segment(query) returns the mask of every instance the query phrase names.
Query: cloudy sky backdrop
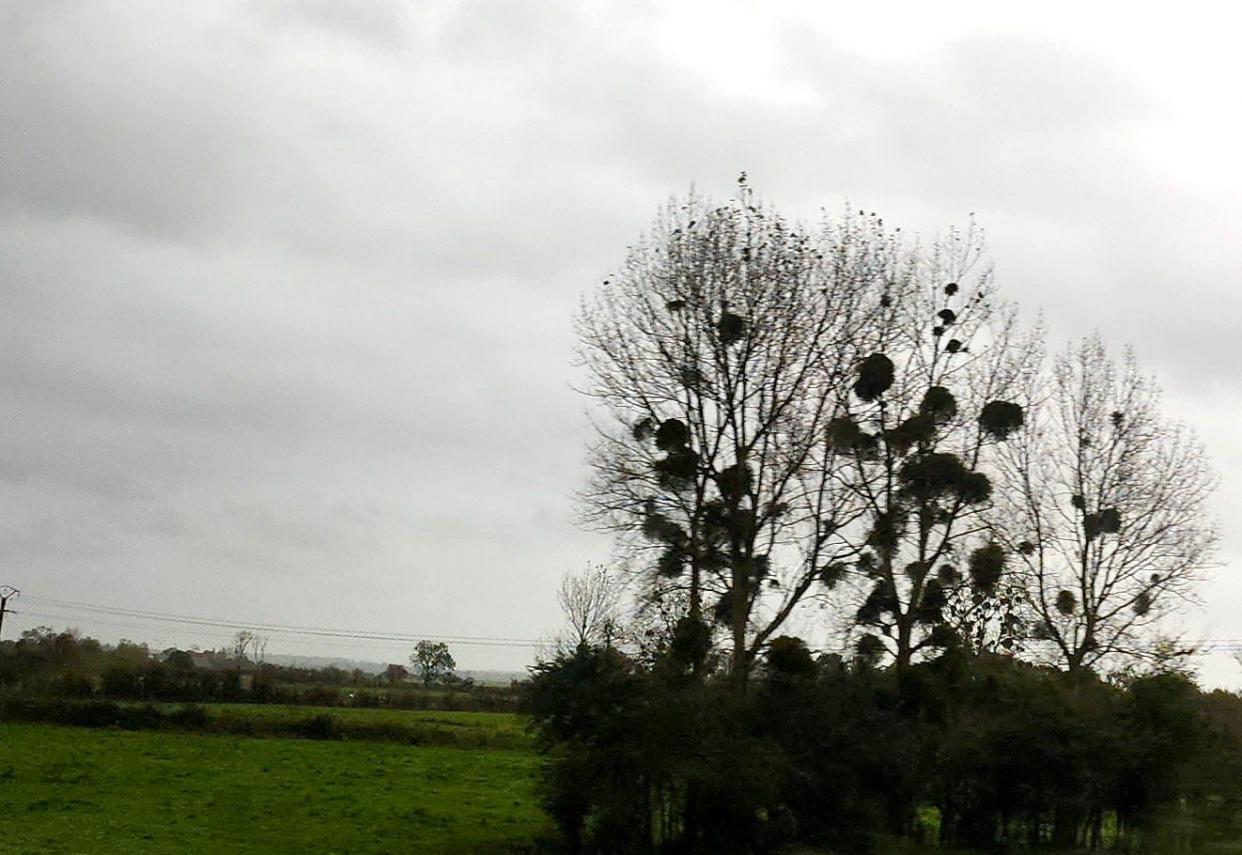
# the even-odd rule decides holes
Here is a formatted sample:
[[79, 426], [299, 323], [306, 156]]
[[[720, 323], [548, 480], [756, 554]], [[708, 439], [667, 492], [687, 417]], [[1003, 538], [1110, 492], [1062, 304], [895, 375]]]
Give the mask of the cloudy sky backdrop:
[[[743, 168], [764, 198], [801, 220], [850, 202], [925, 235], [975, 214], [988, 231], [1002, 287], [1027, 308], [1045, 312], [1054, 344], [1098, 328], [1163, 376], [1169, 410], [1197, 425], [1222, 474], [1223, 566], [1185, 623], [1195, 636], [1242, 639], [1242, 385], [1237, 364], [1242, 321], [1242, 125], [1237, 108], [1237, 22], [1189, 2], [1155, 15], [1130, 4], [1043, 4], [1016, 18], [994, 4], [787, 4], [278, 0], [190, 3], [0, 1], [0, 579], [25, 591], [5, 636], [40, 622], [167, 644], [221, 645], [230, 630], [84, 611], [70, 602], [240, 621], [434, 635], [539, 638], [558, 623], [553, 590], [562, 573], [608, 555], [607, 540], [574, 527], [572, 493], [583, 482], [584, 404], [571, 390], [571, 319], [577, 301], [624, 253], [666, 197], [691, 185], [724, 197]], [[275, 634], [269, 650], [401, 660], [403, 644]], [[529, 649], [457, 645], [462, 667], [522, 667]], [[1223, 654], [1201, 662], [1209, 682], [1242, 686], [1242, 670]]]

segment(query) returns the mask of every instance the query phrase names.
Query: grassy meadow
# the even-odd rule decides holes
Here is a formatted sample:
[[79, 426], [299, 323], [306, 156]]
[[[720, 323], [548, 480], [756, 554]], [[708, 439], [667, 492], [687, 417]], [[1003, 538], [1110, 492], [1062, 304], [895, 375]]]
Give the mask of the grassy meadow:
[[[351, 708], [321, 708], [291, 705], [266, 705], [235, 703], [217, 703], [199, 706], [206, 713], [206, 729], [228, 730], [235, 723], [250, 723], [259, 732], [266, 726], [287, 726], [312, 720], [333, 722], [331, 732], [347, 739], [367, 738], [444, 746], [527, 750], [534, 746], [522, 716], [511, 713]], [[184, 709], [186, 705], [162, 704], [160, 708], [166, 711]]]
[[[461, 745], [417, 745], [376, 740], [260, 738], [227, 734], [84, 728], [22, 723], [0, 725], [0, 815], [8, 818], [2, 851], [18, 853], [154, 853], [289, 852], [332, 853], [463, 852], [497, 853], [530, 851], [548, 824], [535, 795], [538, 759], [521, 741], [525, 737], [515, 716], [480, 713], [422, 713], [376, 710], [331, 710], [341, 718], [401, 717], [400, 724], [459, 732]], [[242, 706], [210, 709], [209, 715], [296, 716], [307, 710]], [[472, 733], [484, 742], [506, 733], [511, 747], [469, 748]]]
[[[462, 734], [473, 733], [524, 740], [528, 738], [524, 717], [511, 713], [383, 709], [334, 707], [330, 708], [309, 708], [312, 712], [325, 713], [344, 722], [388, 723], [411, 726], [431, 726]], [[210, 714], [222, 715], [229, 714], [259, 719], [294, 719], [304, 717], [308, 711], [308, 707], [295, 705], [266, 705], [235, 703], [203, 704]], [[176, 708], [176, 704], [166, 705]]]
[[33, 698], [9, 695], [0, 697], [0, 721], [56, 724], [131, 730], [170, 730], [242, 736], [393, 742], [407, 745], [489, 749], [530, 750], [533, 741], [520, 716], [509, 713], [294, 706], [235, 703], [184, 704], [87, 699]]

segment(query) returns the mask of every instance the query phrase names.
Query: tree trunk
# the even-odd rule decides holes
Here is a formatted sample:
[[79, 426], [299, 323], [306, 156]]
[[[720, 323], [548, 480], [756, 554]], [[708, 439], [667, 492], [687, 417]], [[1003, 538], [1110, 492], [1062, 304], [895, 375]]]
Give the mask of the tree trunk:
[[1078, 811], [1058, 806], [1054, 813], [1054, 821], [1051, 841], [1054, 848], [1069, 850], [1076, 847], [1078, 840], [1078, 835], [1081, 817]]
[[748, 674], [746, 639], [747, 614], [746, 603], [747, 598], [746, 581], [742, 574], [734, 570], [734, 580], [731, 625], [733, 651], [731, 675], [735, 689], [739, 695], [745, 694]]
[[913, 629], [912, 624], [907, 615], [899, 615], [897, 621], [897, 627], [898, 633], [895, 663], [898, 671], [905, 671], [912, 663], [912, 643]]

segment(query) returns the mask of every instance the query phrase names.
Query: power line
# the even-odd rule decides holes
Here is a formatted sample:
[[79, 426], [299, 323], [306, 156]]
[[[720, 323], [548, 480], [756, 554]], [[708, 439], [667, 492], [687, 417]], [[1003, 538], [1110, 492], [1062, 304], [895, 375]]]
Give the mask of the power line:
[[[345, 650], [352, 651], [362, 650], [371, 651], [391, 651], [394, 643], [381, 640], [341, 638], [343, 639], [326, 639], [321, 643], [329, 649], [341, 651]], [[90, 615], [91, 624], [151, 633], [164, 634], [177, 631], [178, 627], [165, 627], [117, 621]], [[68, 614], [24, 609], [19, 612], [11, 610], [9, 613], [44, 619], [68, 624], [82, 618], [81, 614]], [[235, 637], [235, 633], [207, 629], [193, 628], [193, 637], [213, 639], [223, 641], [232, 641]]]
[[232, 629], [246, 629], [279, 634], [410, 643], [424, 639], [448, 642], [461, 645], [529, 648], [543, 644], [539, 640], [508, 637], [464, 636], [406, 633], [391, 633], [248, 621], [219, 619], [98, 605], [40, 597], [31, 595], [26, 598], [30, 602], [85, 614], [81, 616], [97, 619], [96, 615], [119, 616], [136, 620]]
[[[19, 612], [10, 610], [10, 614], [21, 614], [25, 616], [35, 617], [57, 621], [70, 621], [80, 619], [80, 615], [50, 613], [41, 611], [32, 611], [28, 609], [24, 609]], [[155, 628], [149, 625], [146, 626], [92, 617], [92, 622], [98, 624], [112, 627], [145, 631], [150, 631]], [[232, 639], [235, 634], [224, 632], [215, 632], [208, 630], [196, 631], [196, 635], [220, 639]]]

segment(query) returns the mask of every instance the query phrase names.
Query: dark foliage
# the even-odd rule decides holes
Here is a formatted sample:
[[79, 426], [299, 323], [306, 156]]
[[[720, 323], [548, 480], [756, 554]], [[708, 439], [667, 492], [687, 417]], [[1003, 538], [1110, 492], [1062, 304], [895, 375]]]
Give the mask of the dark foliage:
[[980, 426], [989, 434], [998, 439], [1004, 439], [1022, 427], [1024, 422], [1024, 411], [1020, 405], [1004, 401], [991, 401], [984, 406], [979, 417]]
[[952, 644], [940, 658], [903, 669], [876, 670], [862, 655], [853, 665], [831, 656], [816, 662], [802, 640], [786, 636], [772, 640], [764, 668], [743, 697], [715, 678], [688, 679], [683, 668], [639, 664], [614, 650], [582, 647], [535, 670], [529, 709], [547, 765], [544, 796], [572, 851], [594, 852], [763, 852], [795, 842], [842, 853], [891, 851], [896, 839], [978, 851], [1098, 848], [1146, 852], [1178, 827], [1188, 853], [1237, 836], [1242, 817], [1242, 697], [1219, 692], [1205, 695], [1179, 673], [1158, 673], [1109, 684], [1088, 673], [1064, 673], [993, 655], [975, 656]]
[[858, 368], [858, 374], [854, 387], [855, 394], [863, 401], [874, 401], [891, 387], [895, 379], [894, 366], [890, 358], [883, 353], [876, 353], [868, 356], [861, 361]]

